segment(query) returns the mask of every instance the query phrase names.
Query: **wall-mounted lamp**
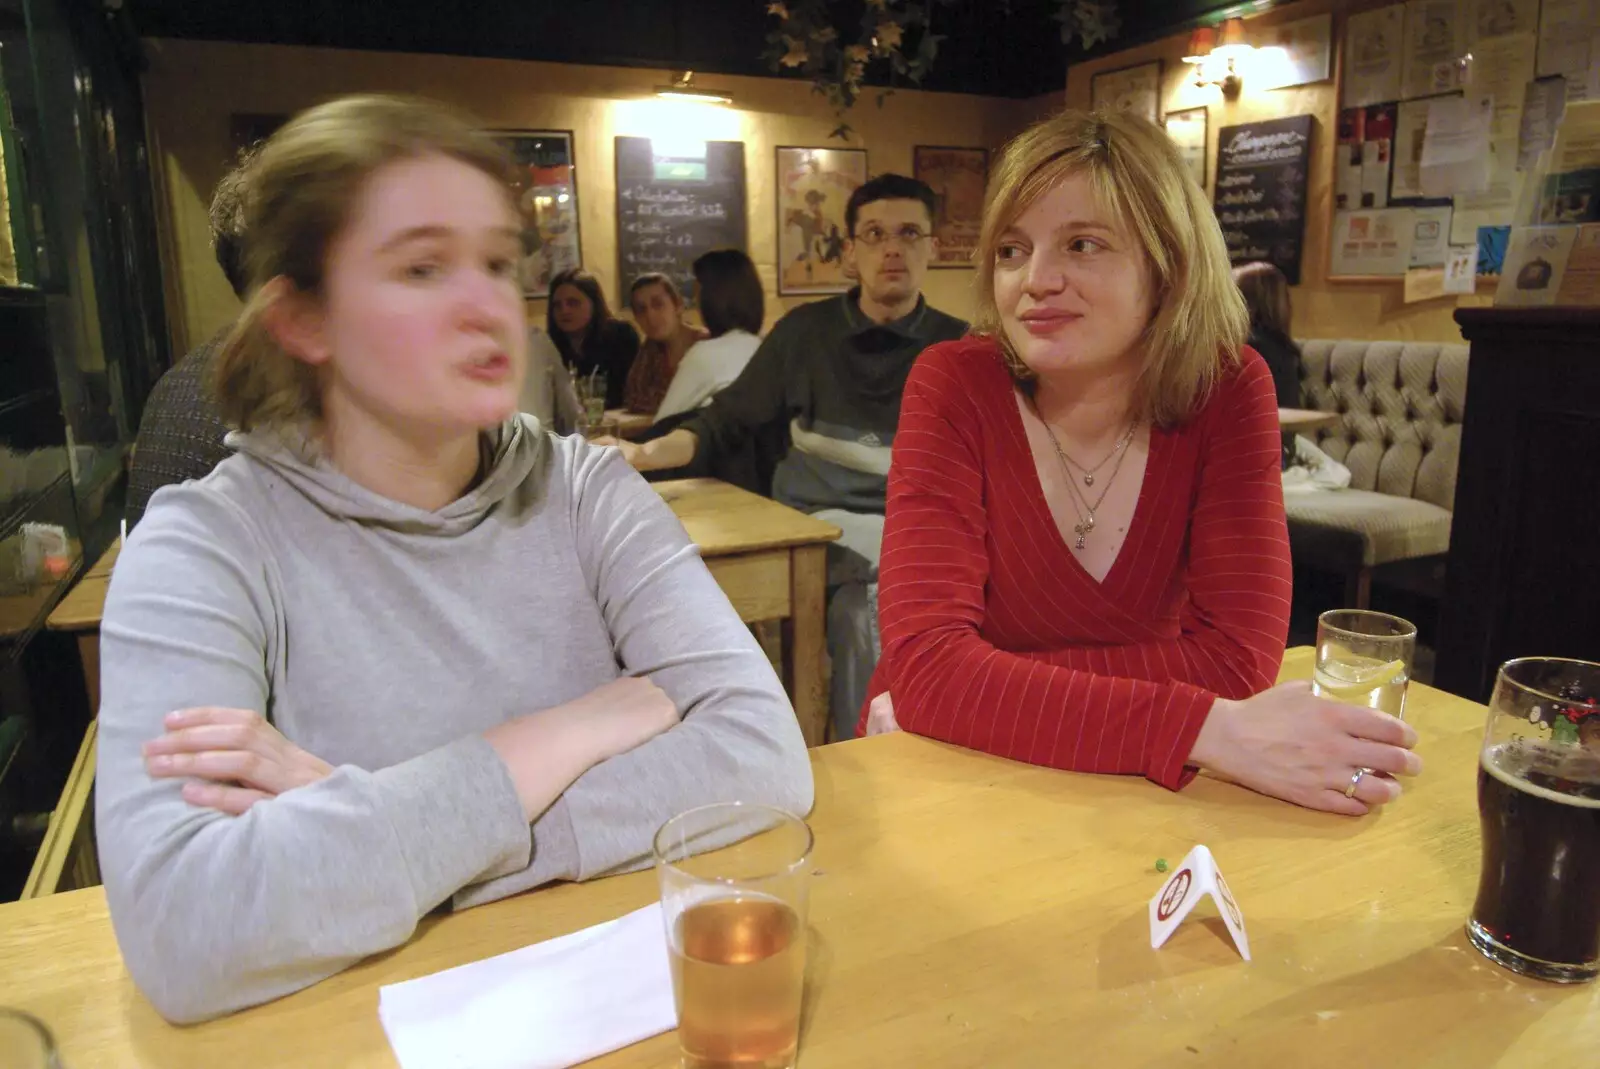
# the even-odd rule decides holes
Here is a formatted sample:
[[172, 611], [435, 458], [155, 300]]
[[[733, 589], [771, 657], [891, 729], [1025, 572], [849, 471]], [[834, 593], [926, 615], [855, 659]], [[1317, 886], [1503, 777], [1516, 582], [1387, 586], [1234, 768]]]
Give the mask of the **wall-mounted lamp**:
[[1227, 99], [1237, 98], [1242, 88], [1242, 60], [1255, 50], [1246, 42], [1242, 18], [1234, 17], [1225, 20], [1221, 25], [1220, 40], [1217, 28], [1206, 26], [1198, 27], [1193, 31], [1184, 61], [1195, 66], [1194, 84], [1201, 87], [1217, 85]]
[[656, 96], [663, 98], [695, 101], [703, 103], [721, 104], [726, 105], [734, 102], [731, 93], [719, 90], [701, 88], [694, 84], [694, 71], [686, 70], [676, 78], [670, 86], [657, 86], [655, 92]]

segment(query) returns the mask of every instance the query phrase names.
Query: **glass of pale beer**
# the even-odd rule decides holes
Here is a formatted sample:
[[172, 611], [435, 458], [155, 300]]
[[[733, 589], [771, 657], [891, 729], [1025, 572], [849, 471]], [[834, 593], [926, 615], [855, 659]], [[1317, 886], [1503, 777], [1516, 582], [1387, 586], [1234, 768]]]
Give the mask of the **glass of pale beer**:
[[1600, 974], [1600, 663], [1541, 657], [1511, 660], [1500, 668], [1491, 702], [1477, 780], [1482, 839], [1482, 864], [1478, 896], [1466, 929], [1470, 942], [1490, 960], [1521, 974], [1556, 982], [1586, 982]]
[[1313, 690], [1316, 695], [1338, 702], [1375, 709], [1403, 718], [1405, 697], [1415, 653], [1416, 627], [1408, 621], [1388, 614], [1364, 610], [1341, 609], [1326, 612], [1319, 616]]
[[0, 1007], [0, 1069], [61, 1069], [61, 1065], [53, 1035], [39, 1019], [23, 1011]]
[[796, 1062], [804, 980], [808, 894], [813, 836], [806, 822], [782, 810], [757, 804], [729, 803], [694, 808], [669, 820], [656, 834], [654, 845], [678, 1017], [682, 1069], [792, 1069]]

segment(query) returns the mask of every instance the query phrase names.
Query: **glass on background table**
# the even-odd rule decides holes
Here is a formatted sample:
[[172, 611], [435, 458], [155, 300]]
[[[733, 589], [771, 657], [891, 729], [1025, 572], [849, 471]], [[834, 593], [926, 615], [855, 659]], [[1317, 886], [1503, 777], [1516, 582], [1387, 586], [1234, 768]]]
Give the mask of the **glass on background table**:
[[1557, 982], [1584, 982], [1600, 976], [1600, 664], [1556, 658], [1535, 657], [1512, 660], [1501, 667], [1491, 700], [1478, 771], [1478, 804], [1483, 837], [1479, 890], [1466, 930], [1472, 945], [1494, 962], [1521, 974]]
[[696, 808], [670, 819], [656, 835], [654, 846], [679, 1024], [680, 1065], [685, 1069], [789, 1069], [796, 1063], [804, 988], [812, 834], [805, 821], [774, 807], [730, 802]]

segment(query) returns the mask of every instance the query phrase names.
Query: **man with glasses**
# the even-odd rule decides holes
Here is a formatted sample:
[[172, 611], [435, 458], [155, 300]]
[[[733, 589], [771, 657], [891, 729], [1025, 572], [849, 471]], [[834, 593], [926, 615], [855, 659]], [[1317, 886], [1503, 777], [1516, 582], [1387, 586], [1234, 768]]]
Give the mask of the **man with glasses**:
[[712, 455], [767, 449], [781, 456], [764, 491], [780, 502], [838, 525], [844, 537], [829, 548], [828, 647], [833, 670], [830, 703], [835, 739], [851, 738], [877, 656], [875, 591], [890, 455], [904, 386], [914, 360], [926, 346], [963, 336], [968, 324], [927, 305], [920, 288], [935, 247], [931, 231], [935, 196], [924, 182], [886, 173], [857, 188], [846, 205], [844, 256], [860, 284], [846, 294], [796, 308], [777, 321], [739, 378], [675, 431], [645, 443], [615, 442], [633, 467], [645, 472], [684, 467]]

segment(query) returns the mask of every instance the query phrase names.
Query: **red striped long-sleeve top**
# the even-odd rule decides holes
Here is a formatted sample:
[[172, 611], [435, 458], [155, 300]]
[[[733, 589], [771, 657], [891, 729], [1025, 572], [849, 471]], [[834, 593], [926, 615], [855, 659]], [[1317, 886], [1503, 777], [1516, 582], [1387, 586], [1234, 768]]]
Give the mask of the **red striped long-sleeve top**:
[[1185, 762], [1216, 697], [1245, 698], [1271, 685], [1282, 662], [1290, 607], [1291, 577], [1279, 462], [1280, 438], [1272, 377], [1262, 357], [1247, 348], [1240, 368], [1226, 373], [1195, 416], [1177, 428], [1153, 428], [1144, 479], [1125, 541], [1104, 581], [1096, 582], [1069, 551], [1048, 511], [1001, 351], [991, 339], [970, 337], [931, 347], [921, 355], [906, 384], [889, 477], [879, 594], [883, 652], [869, 696], [890, 690], [901, 729], [1030, 763], [1088, 772], [1138, 773], [1175, 790], [1193, 777]]

